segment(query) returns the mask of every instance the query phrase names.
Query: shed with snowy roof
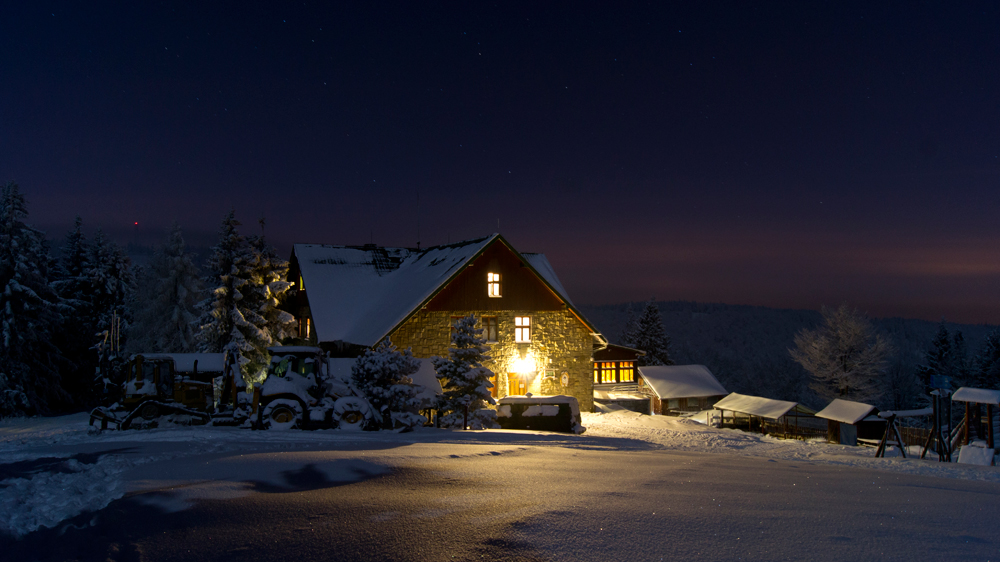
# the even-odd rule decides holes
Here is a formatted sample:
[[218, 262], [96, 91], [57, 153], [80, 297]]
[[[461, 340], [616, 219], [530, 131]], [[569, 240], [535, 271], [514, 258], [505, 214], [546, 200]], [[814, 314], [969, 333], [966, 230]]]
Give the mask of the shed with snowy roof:
[[[803, 405], [793, 402], [739, 394], [734, 392], [717, 402], [714, 407], [721, 412], [721, 420], [723, 425], [729, 423], [735, 426], [747, 426], [749, 430], [754, 431], [756, 417], [756, 428], [762, 432], [781, 432], [787, 435], [792, 433], [790, 426], [794, 425], [797, 431], [802, 420], [815, 420], [815, 411]], [[733, 413], [731, 418], [727, 423], [726, 411]]]
[[651, 393], [652, 413], [661, 414], [688, 412], [695, 412], [711, 408], [728, 393], [705, 365], [674, 365], [670, 366], [639, 366], [640, 388]]
[[879, 439], [884, 433], [886, 428], [885, 419], [878, 417], [879, 411], [875, 406], [863, 403], [839, 399], [835, 399], [820, 411], [816, 413], [816, 417], [826, 419], [828, 424], [827, 438], [829, 442], [850, 445], [857, 445], [859, 437], [863, 439]]
[[585, 412], [593, 409], [592, 354], [608, 342], [573, 304], [544, 254], [519, 253], [499, 233], [481, 238], [426, 248], [294, 244], [287, 279], [294, 284], [286, 309], [297, 317], [299, 338], [303, 343], [317, 345], [338, 357], [352, 357], [388, 338], [399, 348], [411, 348], [415, 357], [447, 356], [453, 322], [464, 316], [475, 315], [490, 347], [491, 362], [487, 365], [495, 374], [495, 397], [531, 393], [545, 395], [574, 395]]

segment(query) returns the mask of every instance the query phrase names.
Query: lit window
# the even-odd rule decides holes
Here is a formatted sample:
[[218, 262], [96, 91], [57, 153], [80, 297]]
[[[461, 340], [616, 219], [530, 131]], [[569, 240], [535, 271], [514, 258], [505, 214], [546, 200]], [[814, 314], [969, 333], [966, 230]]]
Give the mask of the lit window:
[[515, 342], [531, 342], [530, 331], [531, 330], [530, 323], [530, 317], [525, 316], [523, 317], [515, 317]]
[[619, 382], [634, 382], [634, 362], [627, 361], [619, 362]]
[[594, 383], [596, 384], [600, 382], [599, 375], [599, 371], [597, 363], [595, 363], [594, 368]]
[[493, 298], [497, 298], [501, 297], [500, 282], [500, 274], [489, 272], [488, 275], [488, 296]]
[[497, 317], [484, 316], [482, 319], [484, 334], [485, 338], [488, 343], [494, 343], [498, 341], [498, 322]]
[[601, 383], [615, 383], [615, 362], [601, 362]]

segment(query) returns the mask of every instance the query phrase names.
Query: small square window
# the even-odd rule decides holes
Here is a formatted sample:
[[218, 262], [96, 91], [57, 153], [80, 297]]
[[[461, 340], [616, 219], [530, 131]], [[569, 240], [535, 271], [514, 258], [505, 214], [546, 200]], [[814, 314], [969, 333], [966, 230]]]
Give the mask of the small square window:
[[515, 342], [531, 342], [531, 334], [530, 317], [524, 316], [515, 317]]
[[500, 278], [500, 274], [498, 273], [488, 272], [488, 296], [492, 298], [497, 298], [501, 297]]
[[488, 343], [496, 343], [498, 340], [498, 322], [497, 317], [486, 316], [482, 318], [483, 331], [483, 335]]

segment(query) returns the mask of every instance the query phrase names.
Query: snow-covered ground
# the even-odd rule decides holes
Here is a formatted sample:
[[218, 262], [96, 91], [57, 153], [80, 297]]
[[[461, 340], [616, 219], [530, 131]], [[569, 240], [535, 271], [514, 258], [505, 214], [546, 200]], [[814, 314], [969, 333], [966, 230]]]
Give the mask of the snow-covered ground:
[[[1000, 469], [898, 457], [875, 459], [874, 449], [779, 439], [727, 429], [715, 429], [690, 420], [660, 416], [645, 416], [626, 411], [582, 415], [587, 432], [582, 436], [508, 431], [461, 432], [448, 430], [422, 429], [412, 433], [327, 431], [252, 431], [230, 428], [177, 426], [146, 430], [90, 432], [87, 414], [50, 418], [10, 419], [0, 421], [0, 525], [0, 533], [20, 536], [42, 527], [52, 527], [82, 512], [98, 510], [128, 493], [154, 489], [159, 484], [148, 477], [153, 467], [170, 467], [169, 461], [197, 455], [294, 452], [372, 447], [397, 447], [417, 443], [450, 443], [639, 450], [667, 450], [738, 455], [883, 470], [926, 476], [1000, 482]], [[190, 488], [191, 500], [200, 497], [231, 497], [246, 493], [233, 477], [228, 484]], [[342, 465], [336, 474], [327, 474], [330, 480], [343, 481], [365, 477], [367, 466]], [[248, 463], [240, 472], [259, 470], [251, 479], [260, 482], [281, 471]], [[187, 480], [197, 480], [198, 475], [187, 475]]]

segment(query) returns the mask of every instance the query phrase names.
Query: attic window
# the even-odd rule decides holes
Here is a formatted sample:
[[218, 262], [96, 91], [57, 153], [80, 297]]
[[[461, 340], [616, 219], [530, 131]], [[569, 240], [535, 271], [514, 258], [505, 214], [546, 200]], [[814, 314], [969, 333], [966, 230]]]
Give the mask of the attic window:
[[515, 342], [521, 343], [522, 342], [531, 342], [530, 332], [531, 330], [530, 323], [530, 317], [526, 316], [515, 316]]
[[500, 274], [489, 272], [488, 275], [488, 296], [492, 298], [497, 298], [501, 297], [500, 282]]

